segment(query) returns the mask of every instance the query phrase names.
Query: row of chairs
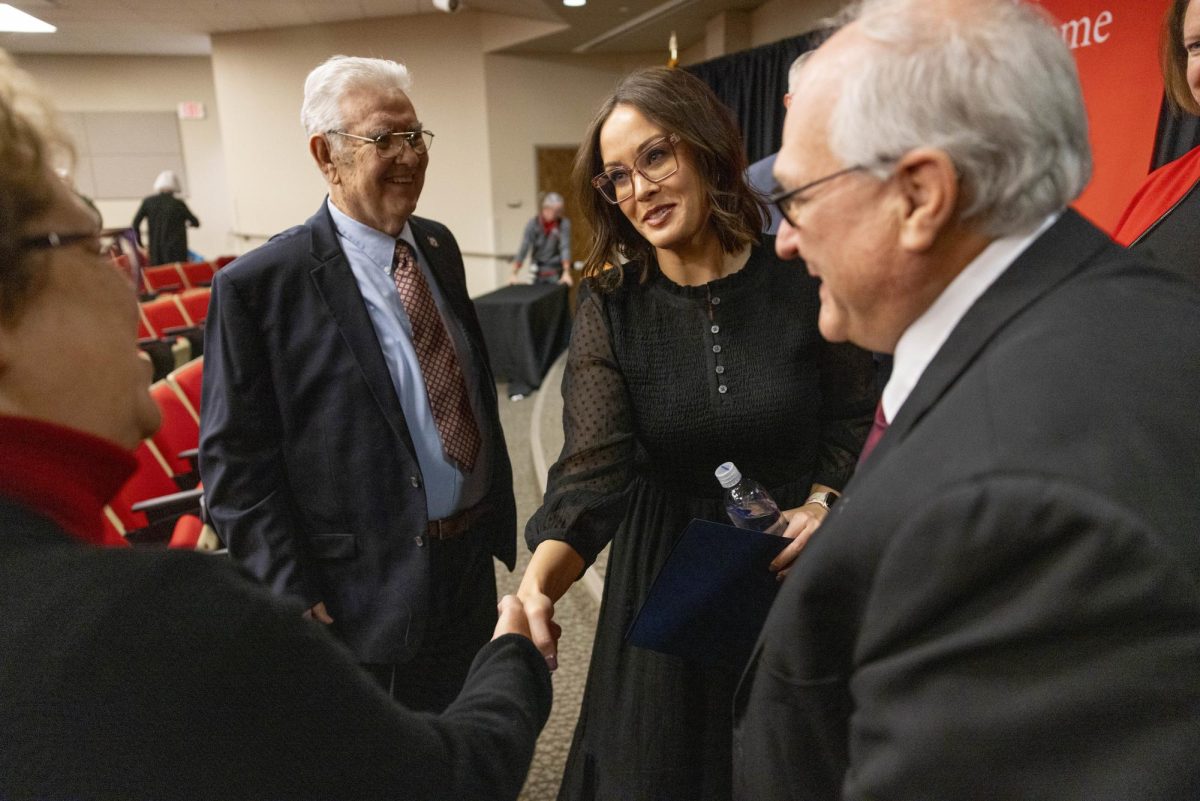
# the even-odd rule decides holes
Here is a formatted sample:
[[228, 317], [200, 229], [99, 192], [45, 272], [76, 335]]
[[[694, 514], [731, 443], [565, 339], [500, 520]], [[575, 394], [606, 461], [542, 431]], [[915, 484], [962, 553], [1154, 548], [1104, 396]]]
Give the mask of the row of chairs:
[[139, 304], [138, 344], [149, 354], [154, 365], [154, 380], [161, 380], [168, 372], [203, 354], [203, 328], [208, 312], [211, 290], [206, 287], [175, 294], [164, 294]]
[[173, 548], [212, 550], [220, 546], [214, 532], [203, 523], [203, 493], [196, 464], [199, 441], [199, 414], [203, 358], [192, 360], [151, 386], [151, 394], [162, 415], [162, 426], [152, 437], [142, 442], [134, 452], [138, 465], [134, 474], [105, 508], [105, 524], [132, 544], [165, 544]]

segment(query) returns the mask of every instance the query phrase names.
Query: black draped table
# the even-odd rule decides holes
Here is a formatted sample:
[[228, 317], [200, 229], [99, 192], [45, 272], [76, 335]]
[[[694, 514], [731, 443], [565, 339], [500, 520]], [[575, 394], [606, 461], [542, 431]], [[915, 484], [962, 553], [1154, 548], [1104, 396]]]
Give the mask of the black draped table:
[[568, 289], [564, 284], [514, 284], [474, 299], [489, 354], [492, 371], [497, 379], [509, 381], [508, 392], [510, 396], [527, 394], [540, 386], [543, 378], [556, 358], [568, 345], [570, 330], [570, 317], [568, 305]]

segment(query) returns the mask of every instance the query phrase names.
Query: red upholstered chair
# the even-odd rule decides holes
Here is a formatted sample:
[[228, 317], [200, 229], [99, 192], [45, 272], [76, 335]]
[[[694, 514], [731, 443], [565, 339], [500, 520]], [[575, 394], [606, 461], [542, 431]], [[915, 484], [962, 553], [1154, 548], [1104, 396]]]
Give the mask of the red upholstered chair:
[[199, 414], [201, 403], [201, 393], [203, 370], [203, 358], [198, 358], [191, 361], [169, 374], [166, 379], [167, 383], [171, 385], [192, 414], [195, 420], [199, 423]]
[[[166, 462], [152, 441], [144, 440], [133, 453], [139, 464], [134, 474], [111, 501], [108, 508], [113, 513], [110, 521], [128, 541], [134, 544], [165, 544], [172, 538], [182, 516], [191, 515], [199, 522], [203, 490], [197, 489], [180, 492], [172, 479]], [[189, 522], [182, 524], [185, 528], [194, 524]]]
[[228, 255], [224, 255], [217, 258], [214, 262], [215, 269], [219, 270], [236, 259], [236, 256]]
[[195, 460], [199, 442], [199, 424], [174, 388], [165, 381], [158, 381], [150, 387], [150, 394], [160, 411], [162, 423], [159, 429], [151, 438], [165, 462], [176, 484], [178, 489], [191, 489], [197, 485], [199, 478]]
[[191, 347], [190, 355], [194, 357], [200, 355], [203, 349], [203, 330], [194, 324], [174, 295], [163, 295], [148, 301], [143, 301], [140, 305], [148, 326], [161, 337], [181, 336], [186, 338]]
[[145, 291], [152, 294], [182, 291], [186, 286], [186, 279], [179, 264], [171, 264], [145, 268], [142, 274]]
[[189, 287], [193, 288], [210, 286], [215, 272], [213, 265], [207, 262], [181, 262], [178, 265], [184, 276]]
[[211, 293], [211, 288], [197, 288], [188, 290], [175, 296], [187, 316], [194, 325], [202, 325], [207, 316]]

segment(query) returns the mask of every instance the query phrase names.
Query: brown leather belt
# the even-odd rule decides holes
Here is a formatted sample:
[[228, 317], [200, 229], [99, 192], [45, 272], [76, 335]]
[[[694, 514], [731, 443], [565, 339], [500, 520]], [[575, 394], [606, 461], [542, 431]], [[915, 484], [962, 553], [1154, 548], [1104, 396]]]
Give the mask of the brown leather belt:
[[471, 528], [482, 516], [485, 510], [485, 506], [482, 502], [474, 506], [443, 519], [429, 521], [427, 527], [427, 533], [430, 538], [441, 540], [449, 540], [458, 538], [468, 533]]

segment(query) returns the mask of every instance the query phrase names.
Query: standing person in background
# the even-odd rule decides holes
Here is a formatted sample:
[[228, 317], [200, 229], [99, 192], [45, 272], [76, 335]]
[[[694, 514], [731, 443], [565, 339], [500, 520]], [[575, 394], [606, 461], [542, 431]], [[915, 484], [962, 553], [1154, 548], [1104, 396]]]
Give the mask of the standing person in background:
[[[1135, 250], [1148, 252], [1163, 266], [1200, 278], [1200, 246], [1197, 242], [1197, 233], [1200, 229], [1200, 146], [1177, 159], [1155, 170], [1138, 190], [1118, 222], [1113, 235], [1116, 241]], [[1174, 113], [1200, 114], [1200, 0], [1172, 0], [1165, 18], [1160, 46], [1160, 57], [1167, 97]]]
[[[773, 174], [773, 167], [778, 153], [773, 153], [749, 165], [746, 173], [747, 181], [753, 189], [765, 196], [772, 194], [777, 188]], [[810, 51], [799, 55], [790, 65], [788, 73], [788, 91], [781, 98], [785, 110], [789, 107], [793, 91], [803, 64]], [[768, 219], [763, 228], [764, 233], [776, 235], [782, 218], [777, 208], [772, 204], [767, 207]]]
[[184, 202], [174, 195], [182, 190], [176, 175], [172, 170], [164, 170], [156, 179], [154, 185], [155, 194], [143, 200], [132, 223], [140, 244], [142, 240], [140, 227], [143, 220], [148, 220], [150, 266], [184, 261], [188, 260], [187, 226], [197, 227], [201, 224]]
[[577, 155], [573, 178], [597, 238], [587, 260], [563, 385], [565, 445], [551, 471], [543, 505], [527, 525], [526, 538], [533, 555], [520, 587], [536, 642], [551, 666], [557, 662], [554, 604], [611, 541], [604, 593], [583, 703], [559, 798], [565, 801], [716, 801], [730, 798], [731, 700], [737, 677], [733, 670], [626, 645], [625, 635], [651, 584], [686, 525], [694, 518], [729, 523], [713, 469], [729, 459], [765, 485], [786, 513], [793, 542], [771, 568], [786, 568], [821, 521], [854, 467], [875, 404], [870, 356], [857, 348], [826, 344], [817, 332], [818, 286], [801, 265], [776, 259], [771, 238], [760, 235], [762, 206], [744, 180], [745, 155], [733, 116], [701, 81], [685, 71], [659, 68], [634, 72], [602, 105]]
[[1194, 416], [1200, 392], [1200, 285], [1130, 254], [1069, 207], [1092, 173], [1086, 116], [1074, 59], [1048, 15], [1036, 3], [1007, 0], [869, 0], [854, 7], [852, 20], [808, 59], [787, 118], [775, 170], [784, 221], [776, 244], [781, 257], [801, 256], [821, 282], [820, 329], [826, 338], [895, 354], [895, 370], [883, 394], [878, 441], [780, 589], [735, 699], [735, 797], [743, 801], [865, 801], [869, 799], [1087, 799], [1093, 801], [1196, 799], [1200, 783], [1200, 432]]
[[516, 519], [510, 463], [498, 415], [496, 391], [475, 309], [467, 293], [463, 261], [454, 237], [444, 225], [414, 214], [423, 186], [433, 134], [424, 128], [407, 93], [412, 81], [405, 66], [389, 60], [335, 56], [313, 70], [305, 82], [301, 114], [313, 158], [330, 191], [311, 219], [239, 258], [216, 275], [207, 325], [201, 420], [200, 468], [213, 521], [233, 557], [278, 594], [301, 602], [308, 616], [332, 627], [385, 689], [412, 708], [440, 711], [458, 694], [475, 653], [487, 641], [496, 622], [495, 556], [513, 569]]
[[571, 221], [562, 216], [564, 202], [562, 196], [554, 192], [548, 192], [543, 199], [540, 214], [529, 221], [524, 231], [522, 243], [513, 263], [509, 284], [516, 284], [526, 256], [532, 254], [533, 283], [549, 283], [558, 282], [568, 285], [572, 285], [571, 266]]
[[47, 167], [49, 145], [62, 139], [48, 126], [46, 103], [0, 50], [0, 587], [0, 799], [413, 799], [417, 801], [517, 798], [552, 700], [549, 673], [529, 638], [524, 612], [513, 597], [502, 598], [493, 640], [478, 653], [463, 692], [441, 716], [414, 713], [388, 699], [328, 632], [252, 583], [228, 561], [194, 552], [103, 547], [102, 507], [137, 467], [129, 451], [158, 427], [159, 413], [149, 394], [150, 368], [134, 346], [138, 306], [132, 285], [100, 251], [99, 221]]

